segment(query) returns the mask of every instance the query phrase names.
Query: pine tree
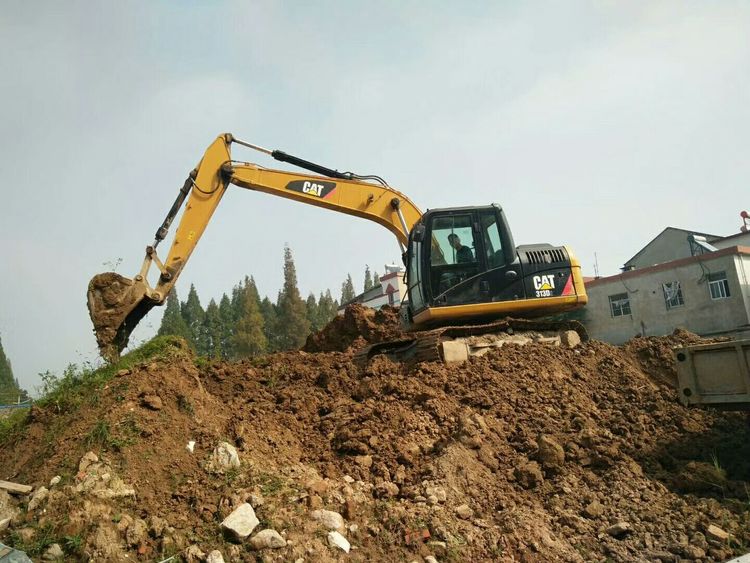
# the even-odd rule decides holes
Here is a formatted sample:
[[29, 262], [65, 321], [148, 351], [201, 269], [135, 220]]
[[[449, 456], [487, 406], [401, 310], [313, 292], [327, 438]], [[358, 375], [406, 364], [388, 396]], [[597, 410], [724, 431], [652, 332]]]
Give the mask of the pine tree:
[[373, 287], [376, 287], [380, 285], [380, 280], [379, 275], [376, 270], [373, 275]]
[[321, 293], [318, 306], [318, 326], [323, 327], [329, 323], [337, 314], [338, 304], [332, 297], [330, 290], [326, 290], [325, 295]]
[[313, 293], [310, 293], [307, 299], [306, 304], [306, 315], [308, 320], [310, 324], [311, 330], [315, 332], [321, 329], [323, 325], [320, 325], [320, 306]]
[[234, 350], [237, 357], [247, 357], [256, 356], [265, 352], [267, 348], [267, 340], [264, 333], [264, 320], [259, 307], [259, 298], [254, 279], [245, 277], [245, 282], [238, 294], [237, 299], [240, 306], [240, 315], [235, 326], [233, 341]]
[[221, 322], [221, 358], [226, 359], [235, 357], [233, 345], [233, 337], [236, 321], [230, 298], [225, 294], [223, 294], [219, 306], [219, 314]]
[[346, 281], [342, 283], [341, 294], [341, 303], [346, 304], [353, 300], [356, 296], [352, 279], [350, 274], [348, 274]]
[[190, 331], [188, 326], [181, 314], [179, 298], [175, 287], [173, 287], [170, 292], [167, 298], [164, 314], [162, 318], [160, 327], [158, 331], [158, 335], [173, 335], [183, 337], [189, 342], [191, 341]]
[[260, 310], [264, 320], [264, 334], [266, 338], [268, 352], [275, 352], [279, 350], [277, 334], [276, 332], [277, 326], [277, 316], [276, 305], [266, 296], [261, 302]]
[[4, 351], [1, 339], [0, 341], [0, 404], [12, 403], [18, 400], [20, 391], [17, 380], [14, 378], [11, 364]]
[[222, 344], [223, 338], [223, 325], [219, 307], [212, 298], [206, 309], [203, 324], [203, 331], [205, 342], [205, 351], [206, 355], [212, 358], [220, 358], [224, 357]]
[[205, 313], [202, 307], [196, 289], [192, 283], [186, 302], [181, 303], [181, 315], [188, 327], [189, 331], [191, 346], [200, 354], [205, 354], [205, 341], [201, 330]]
[[301, 298], [297, 284], [296, 270], [290, 248], [285, 245], [284, 254], [284, 286], [279, 296], [278, 305], [277, 336], [280, 350], [287, 350], [298, 349], [303, 345], [310, 331], [310, 324], [307, 318], [306, 304]]
[[368, 291], [374, 287], [373, 281], [369, 267], [369, 265], [366, 265], [364, 277], [364, 291]]

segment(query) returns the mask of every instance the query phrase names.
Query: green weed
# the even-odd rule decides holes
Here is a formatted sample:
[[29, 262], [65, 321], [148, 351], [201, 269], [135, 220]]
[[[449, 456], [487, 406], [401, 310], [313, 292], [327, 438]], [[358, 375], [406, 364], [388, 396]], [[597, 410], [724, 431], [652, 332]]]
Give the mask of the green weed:
[[54, 529], [51, 525], [46, 525], [36, 529], [36, 533], [33, 539], [25, 543], [22, 538], [15, 531], [11, 533], [8, 539], [10, 546], [24, 552], [30, 556], [40, 556], [44, 550], [57, 541]]
[[284, 488], [284, 480], [277, 475], [269, 474], [261, 474], [258, 479], [262, 494], [268, 496], [276, 494]]

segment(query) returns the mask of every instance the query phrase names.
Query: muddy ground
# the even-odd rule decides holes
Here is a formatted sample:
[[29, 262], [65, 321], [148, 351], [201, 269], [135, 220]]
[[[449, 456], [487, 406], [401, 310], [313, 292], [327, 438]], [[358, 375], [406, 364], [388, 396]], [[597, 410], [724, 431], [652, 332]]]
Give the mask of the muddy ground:
[[[396, 311], [373, 315], [356, 307], [307, 342], [306, 351], [278, 354], [238, 363], [208, 363], [195, 357], [175, 340], [157, 357], [123, 370], [76, 406], [53, 404], [31, 410], [26, 428], [0, 447], [0, 478], [50, 489], [30, 504], [31, 496], [0, 499], [17, 512], [0, 540], [40, 554], [58, 542], [68, 561], [159, 561], [173, 554], [190, 561], [217, 548], [227, 561], [455, 561], [722, 561], [750, 550], [750, 431], [745, 415], [684, 409], [672, 389], [671, 347], [700, 339], [686, 331], [664, 338], [638, 338], [620, 348], [592, 341], [571, 349], [541, 345], [507, 346], [458, 366], [429, 363], [403, 366], [378, 357], [362, 370], [352, 362], [352, 352], [361, 345], [397, 334]], [[244, 501], [253, 505], [262, 529], [276, 529], [287, 543], [284, 547], [255, 550], [249, 541], [234, 543], [223, 536], [218, 524]], [[328, 509], [345, 517], [340, 531], [353, 546], [348, 554], [328, 543], [327, 528], [311, 516], [316, 509]], [[218, 467], [210, 461], [218, 442], [227, 442], [238, 450], [240, 467]]]

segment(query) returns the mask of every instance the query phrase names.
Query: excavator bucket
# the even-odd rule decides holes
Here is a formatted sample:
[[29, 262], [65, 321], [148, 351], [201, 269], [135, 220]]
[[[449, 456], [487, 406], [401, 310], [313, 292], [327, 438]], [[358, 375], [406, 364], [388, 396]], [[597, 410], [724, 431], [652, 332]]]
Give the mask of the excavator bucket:
[[111, 363], [118, 361], [121, 352], [127, 345], [130, 334], [138, 323], [157, 303], [148, 297], [148, 288], [139, 275], [133, 280], [112, 272], [107, 272], [93, 277], [88, 286], [87, 299], [89, 312], [93, 325], [100, 353], [104, 359]]

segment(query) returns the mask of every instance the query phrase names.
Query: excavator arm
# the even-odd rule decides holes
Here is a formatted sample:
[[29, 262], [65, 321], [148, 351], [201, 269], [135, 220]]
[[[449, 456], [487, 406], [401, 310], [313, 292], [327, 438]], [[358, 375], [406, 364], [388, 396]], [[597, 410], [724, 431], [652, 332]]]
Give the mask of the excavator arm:
[[[140, 320], [155, 306], [163, 304], [199, 241], [227, 188], [231, 184], [374, 221], [393, 233], [403, 248], [407, 243], [409, 232], [422, 215], [418, 208], [405, 196], [383, 183], [377, 184], [357, 179], [374, 177], [359, 177], [351, 173], [341, 173], [278, 151], [270, 151], [234, 138], [230, 133], [218, 137], [207, 149], [197, 168], [190, 173], [167, 216], [157, 231], [154, 244], [147, 247], [144, 262], [138, 274], [132, 280], [111, 272], [97, 275], [90, 281], [87, 294], [89, 310], [100, 351], [106, 360], [115, 361], [127, 344], [129, 336]], [[325, 176], [302, 174], [270, 169], [253, 164], [232, 160], [230, 149], [234, 142], [266, 153], [277, 159], [318, 172]], [[167, 235], [172, 222], [184, 204], [185, 208], [166, 259], [162, 262], [157, 253], [157, 246]], [[160, 271], [157, 283], [152, 287], [147, 279], [152, 263]]]

